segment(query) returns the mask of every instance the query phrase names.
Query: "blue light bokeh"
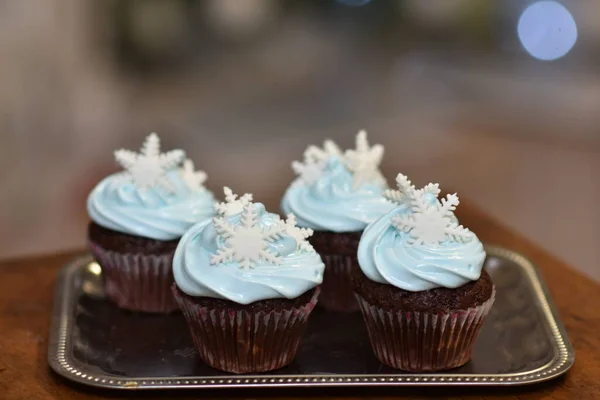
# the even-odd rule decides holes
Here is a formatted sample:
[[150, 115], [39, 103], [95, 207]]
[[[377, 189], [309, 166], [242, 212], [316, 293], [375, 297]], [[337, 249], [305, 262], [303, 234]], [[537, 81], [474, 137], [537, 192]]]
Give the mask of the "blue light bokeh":
[[550, 0], [544, 0], [535, 2], [526, 8], [519, 19], [517, 32], [520, 40], [524, 48], [530, 55], [537, 59], [546, 61], [555, 60], [564, 56], [570, 51], [576, 42], [578, 33], [576, 23], [570, 12], [561, 4], [556, 1]]

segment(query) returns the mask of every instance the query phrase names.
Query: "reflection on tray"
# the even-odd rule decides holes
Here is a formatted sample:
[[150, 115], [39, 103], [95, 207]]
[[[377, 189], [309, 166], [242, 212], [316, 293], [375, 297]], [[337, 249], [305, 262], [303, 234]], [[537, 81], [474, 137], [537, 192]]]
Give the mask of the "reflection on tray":
[[[119, 309], [102, 296], [101, 276], [93, 268], [81, 269], [79, 279], [79, 292], [75, 309], [75, 324], [73, 332], [73, 357], [78, 363], [108, 374], [131, 378], [146, 377], [219, 376], [225, 374], [204, 365], [197, 358], [183, 317], [178, 314], [166, 316], [141, 314]], [[540, 310], [535, 303], [535, 295], [524, 279], [522, 268], [491, 257], [486, 266], [497, 286], [497, 301], [484, 326], [470, 363], [449, 373], [484, 374], [513, 373], [538, 368], [550, 362], [553, 356], [552, 344], [541, 322]], [[279, 375], [330, 374], [397, 374], [402, 373], [383, 366], [373, 356], [360, 313], [346, 314], [328, 312], [317, 308], [311, 316], [309, 327], [293, 364], [275, 372]]]

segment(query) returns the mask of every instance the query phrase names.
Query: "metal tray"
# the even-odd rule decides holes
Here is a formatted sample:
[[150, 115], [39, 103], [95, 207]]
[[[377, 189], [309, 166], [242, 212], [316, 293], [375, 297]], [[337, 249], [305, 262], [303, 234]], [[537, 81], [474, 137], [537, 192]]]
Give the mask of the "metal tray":
[[128, 389], [339, 386], [362, 385], [382, 386], [449, 385], [518, 385], [544, 381], [565, 373], [574, 363], [574, 353], [540, 276], [533, 264], [522, 256], [506, 249], [487, 247], [488, 257], [485, 265], [497, 287], [496, 302], [482, 329], [471, 362], [460, 368], [443, 373], [425, 374], [408, 374], [382, 366], [373, 356], [360, 313], [344, 314], [327, 312], [317, 308], [311, 316], [309, 326], [294, 363], [286, 368], [270, 373], [249, 376], [228, 374], [206, 367], [197, 358], [182, 315], [161, 316], [137, 314], [119, 309], [104, 298], [100, 267], [88, 256], [75, 259], [62, 270], [58, 279], [50, 337], [48, 358], [50, 366], [59, 374], [71, 380], [97, 387]]

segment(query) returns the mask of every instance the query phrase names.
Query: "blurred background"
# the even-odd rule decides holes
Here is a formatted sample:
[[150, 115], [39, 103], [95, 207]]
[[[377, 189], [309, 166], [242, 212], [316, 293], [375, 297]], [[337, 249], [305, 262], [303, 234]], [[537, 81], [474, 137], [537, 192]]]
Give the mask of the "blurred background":
[[137, 149], [148, 132], [158, 131], [166, 148], [182, 147], [209, 177], [207, 186], [219, 195], [225, 183], [238, 192], [251, 191], [274, 210], [293, 175], [288, 163], [300, 158], [305, 146], [330, 138], [349, 148], [358, 129], [367, 129], [372, 143], [383, 143], [387, 148], [382, 170], [391, 182], [400, 170], [420, 185], [433, 181], [471, 201], [589, 275], [600, 280], [600, 212], [596, 205], [600, 190], [600, 2], [594, 0], [552, 1], [510, 0], [150, 0], [108, 1], [80, 0], [0, 0], [0, 206], [0, 259], [83, 247], [88, 219], [84, 203], [89, 192], [102, 177], [117, 170], [111, 152], [119, 147]]

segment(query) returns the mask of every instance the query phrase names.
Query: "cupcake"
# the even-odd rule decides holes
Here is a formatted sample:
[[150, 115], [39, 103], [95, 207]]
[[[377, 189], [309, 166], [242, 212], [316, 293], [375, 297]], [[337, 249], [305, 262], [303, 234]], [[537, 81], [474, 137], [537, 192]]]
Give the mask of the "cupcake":
[[353, 311], [358, 309], [352, 290], [351, 279], [352, 271], [358, 268], [356, 254], [361, 234], [365, 227], [396, 206], [381, 196], [387, 185], [378, 168], [382, 158], [384, 150], [382, 145], [369, 146], [365, 131], [360, 131], [356, 138], [356, 149], [342, 153], [336, 144], [329, 140], [325, 141], [323, 149], [311, 145], [304, 153], [304, 162], [293, 161], [292, 168], [299, 175], [285, 193], [281, 206], [285, 214], [293, 213], [297, 219], [298, 225], [315, 231], [309, 241], [321, 256], [326, 266], [320, 304], [327, 309], [334, 311]]
[[184, 235], [177, 248], [173, 263], [175, 281], [173, 292], [187, 322], [200, 358], [211, 367], [231, 373], [257, 373], [281, 368], [292, 362], [318, 297], [323, 276], [324, 265], [320, 257], [306, 240], [311, 235], [307, 229], [297, 228], [293, 214], [284, 221], [276, 214], [266, 212], [262, 203], [252, 203], [252, 195], [246, 194], [240, 198], [225, 187], [226, 201], [217, 205], [218, 216], [211, 220], [197, 224]]
[[214, 196], [202, 186], [207, 174], [195, 170], [192, 161], [185, 159], [184, 151], [176, 150], [160, 153], [160, 139], [153, 132], [146, 139], [139, 154], [128, 150], [115, 151], [115, 158], [125, 171], [108, 176], [95, 187], [88, 197], [87, 206], [91, 221], [88, 230], [88, 246], [102, 268], [106, 295], [120, 307], [136, 311], [166, 313], [177, 309], [170, 287], [173, 282], [172, 259], [179, 240], [186, 230], [196, 223], [211, 218], [214, 214]]
[[495, 290], [489, 275], [482, 268], [486, 255], [482, 244], [473, 233], [459, 224], [453, 212], [460, 201], [455, 193], [438, 201], [440, 190], [436, 183], [417, 190], [404, 175], [398, 174], [397, 181], [399, 190], [386, 192], [383, 196], [396, 203], [396, 208], [367, 227], [359, 243], [358, 258], [360, 269], [354, 276], [355, 293], [365, 321], [374, 353], [381, 363], [394, 368], [412, 372], [438, 371], [458, 367], [468, 362], [481, 327], [494, 302]]

